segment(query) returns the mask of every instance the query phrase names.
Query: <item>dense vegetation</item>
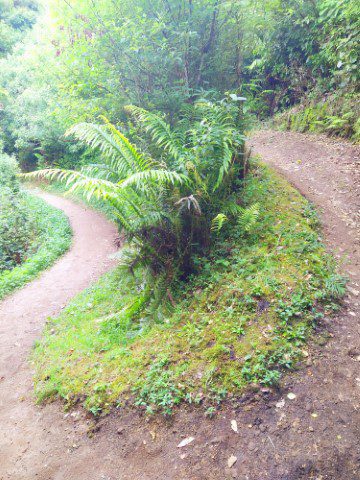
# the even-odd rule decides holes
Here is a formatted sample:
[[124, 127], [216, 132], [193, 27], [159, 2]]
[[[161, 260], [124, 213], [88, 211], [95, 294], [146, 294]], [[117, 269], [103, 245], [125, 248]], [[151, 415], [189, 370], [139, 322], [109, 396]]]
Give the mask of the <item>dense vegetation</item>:
[[[98, 123], [98, 115], [105, 115], [112, 124], [119, 125], [125, 120], [123, 106], [131, 103], [150, 110], [158, 110], [168, 113], [170, 122], [177, 118], [180, 110], [200, 96], [213, 100], [220, 99], [227, 90], [247, 98], [246, 110], [261, 119], [276, 112], [311, 99], [312, 104], [330, 104], [320, 129], [350, 137], [359, 134], [356, 113], [353, 109], [359, 80], [358, 43], [360, 26], [359, 3], [355, 0], [265, 0], [225, 1], [158, 0], [154, 1], [126, 0], [119, 2], [104, 0], [96, 4], [91, 0], [66, 2], [62, 0], [50, 0], [45, 5], [33, 32], [24, 43], [18, 44], [14, 53], [1, 61], [0, 89], [2, 93], [0, 121], [7, 153], [16, 152], [22, 165], [29, 168], [33, 165], [72, 167], [89, 161], [87, 149], [62, 136], [73, 124], [85, 121]], [[25, 1], [4, 3], [22, 5], [22, 10], [34, 3]], [[13, 23], [19, 35], [24, 30]], [[337, 101], [331, 100], [335, 91]], [[303, 130], [309, 123], [303, 122]], [[344, 109], [343, 97], [347, 98]]]
[[27, 205], [24, 196], [20, 191], [20, 186], [17, 177], [18, 167], [14, 158], [10, 157], [5, 154], [0, 154], [0, 202], [1, 208], [0, 215], [0, 272], [11, 269], [18, 264], [22, 263], [32, 241], [32, 237], [36, 237], [36, 231], [33, 224], [30, 210]]
[[39, 8], [38, 2], [30, 0], [19, 0], [15, 1], [5, 0], [0, 0], [0, 58], [10, 53], [17, 42], [23, 39], [28, 31], [31, 29], [36, 21]]
[[[244, 135], [254, 122], [274, 116], [282, 128], [317, 131], [358, 139], [358, 49], [360, 6], [355, 0], [165, 0], [82, 1], [54, 0], [37, 3], [21, 1], [1, 2], [1, 29], [12, 28], [15, 39], [8, 44], [1, 37], [0, 134], [6, 155], [16, 155], [23, 170], [35, 170], [25, 176], [61, 181], [68, 190], [99, 201], [110, 209], [127, 241], [119, 254], [120, 267], [79, 298], [50, 327], [36, 351], [39, 398], [60, 395], [70, 402], [85, 395], [87, 407], [95, 413], [123, 399], [130, 391], [138, 405], [168, 413], [180, 400], [217, 402], [227, 393], [240, 392], [248, 383], [273, 384], [279, 380], [281, 367], [291, 368], [302, 355], [307, 336], [323, 313], [334, 308], [333, 300], [343, 292], [343, 280], [336, 275], [320, 241], [314, 211], [294, 190], [255, 163], [250, 170]], [[23, 24], [12, 20], [20, 10], [26, 19]], [[24, 36], [37, 12], [37, 22], [30, 33]]]
[[122, 258], [131, 270], [140, 267], [147, 267], [150, 275], [150, 284], [153, 291], [153, 277], [169, 288], [174, 280], [185, 277], [195, 271], [194, 256], [208, 254], [211, 244], [212, 231], [219, 232], [224, 224], [230, 220], [242, 222], [247, 229], [246, 218], [250, 224], [255, 209], [244, 210], [240, 204], [240, 198], [236, 191], [245, 169], [244, 138], [240, 131], [241, 109], [241, 99], [234, 97], [216, 104], [204, 101], [196, 103], [181, 114], [181, 118], [173, 128], [160, 116], [137, 107], [126, 108], [149, 137], [142, 151], [131, 143], [122, 133], [104, 119], [106, 125], [86, 124], [77, 124], [67, 132], [87, 144], [101, 154], [101, 160], [96, 164], [88, 164], [79, 171], [56, 169], [39, 170], [25, 176], [57, 178], [66, 183], [70, 191], [87, 193], [89, 198], [96, 196], [113, 207], [116, 218], [128, 241], [128, 246], [122, 251]]
[[25, 192], [21, 188], [17, 175], [19, 170], [15, 159], [5, 154], [0, 154], [0, 299], [13, 290], [23, 285], [52, 263], [61, 254], [69, 247], [71, 237], [69, 224], [65, 216], [58, 210], [50, 207], [43, 201]]

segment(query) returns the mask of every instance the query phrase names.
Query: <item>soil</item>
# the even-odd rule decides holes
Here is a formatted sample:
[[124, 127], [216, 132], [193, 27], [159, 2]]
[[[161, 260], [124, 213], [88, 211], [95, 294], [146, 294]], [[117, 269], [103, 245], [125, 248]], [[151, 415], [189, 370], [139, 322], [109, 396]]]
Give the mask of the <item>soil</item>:
[[[110, 266], [108, 256], [114, 249], [113, 241], [116, 235], [114, 227], [97, 214], [63, 199], [46, 196], [46, 200], [64, 210], [70, 217], [74, 230], [73, 249], [40, 278], [4, 301], [0, 307], [0, 413], [2, 434], [0, 440], [0, 478], [5, 480], [35, 479], [52, 480], [221, 480], [234, 478], [241, 480], [360, 480], [360, 255], [359, 218], [360, 183], [359, 148], [326, 138], [285, 132], [261, 131], [251, 138], [252, 149], [282, 173], [306, 196], [319, 207], [325, 237], [330, 248], [341, 263], [343, 272], [349, 277], [348, 290], [342, 311], [334, 317], [325, 319], [313, 343], [307, 350], [307, 356], [296, 372], [285, 376], [278, 390], [263, 389], [248, 393], [230, 404], [223, 405], [212, 420], [199, 408], [181, 407], [170, 419], [147, 417], [130, 408], [118, 410], [96, 422], [79, 408], [66, 414], [57, 403], [40, 407], [33, 404], [31, 374], [27, 360], [33, 341], [39, 336], [46, 317], [57, 313], [75, 293], [83, 288]], [[179, 442], [190, 436], [195, 438], [189, 445], [179, 448]], [[231, 427], [231, 420], [237, 420], [237, 433]]]

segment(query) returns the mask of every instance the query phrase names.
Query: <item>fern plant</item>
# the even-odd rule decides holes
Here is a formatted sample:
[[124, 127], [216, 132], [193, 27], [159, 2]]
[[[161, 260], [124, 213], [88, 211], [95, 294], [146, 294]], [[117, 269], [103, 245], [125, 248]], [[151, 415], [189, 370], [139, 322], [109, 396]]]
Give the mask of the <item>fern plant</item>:
[[[100, 154], [101, 162], [84, 167], [80, 170], [45, 169], [26, 174], [26, 178], [45, 178], [64, 182], [70, 192], [80, 192], [89, 198], [96, 197], [111, 205], [129, 244], [126, 255], [127, 263], [132, 269], [139, 265], [148, 267], [152, 275], [159, 275], [168, 283], [176, 276], [189, 274], [193, 271], [192, 258], [195, 251], [205, 253], [210, 248], [212, 221], [234, 189], [235, 184], [241, 173], [244, 138], [238, 130], [236, 123], [236, 112], [231, 104], [223, 103], [199, 102], [185, 111], [175, 127], [171, 127], [163, 115], [152, 113], [138, 107], [130, 106], [125, 109], [146, 138], [147, 148], [141, 150], [103, 116], [101, 124], [81, 123], [71, 128], [66, 135], [89, 146]], [[218, 215], [220, 229], [221, 219], [225, 220], [225, 213]]]

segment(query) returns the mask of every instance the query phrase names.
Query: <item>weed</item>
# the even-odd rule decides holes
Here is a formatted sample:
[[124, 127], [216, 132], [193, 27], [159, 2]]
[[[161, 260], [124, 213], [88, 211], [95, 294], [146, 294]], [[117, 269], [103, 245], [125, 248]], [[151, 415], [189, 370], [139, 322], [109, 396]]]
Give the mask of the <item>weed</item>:
[[216, 412], [216, 408], [214, 407], [208, 407], [205, 412], [205, 416], [211, 418], [213, 418], [215, 416]]
[[332, 274], [326, 279], [325, 284], [325, 293], [328, 298], [334, 298], [338, 299], [340, 298], [345, 294], [346, 290], [346, 278], [341, 275], [337, 274]]
[[160, 411], [164, 414], [168, 415], [172, 413], [172, 408], [179, 403], [183, 397], [183, 392], [174, 383], [174, 376], [171, 370], [168, 369], [169, 361], [167, 357], [163, 356], [156, 361], [152, 363], [145, 377], [144, 381], [141, 381], [139, 385], [134, 388], [136, 395], [136, 399], [135, 404], [146, 408], [146, 413], [153, 413], [156, 411]]

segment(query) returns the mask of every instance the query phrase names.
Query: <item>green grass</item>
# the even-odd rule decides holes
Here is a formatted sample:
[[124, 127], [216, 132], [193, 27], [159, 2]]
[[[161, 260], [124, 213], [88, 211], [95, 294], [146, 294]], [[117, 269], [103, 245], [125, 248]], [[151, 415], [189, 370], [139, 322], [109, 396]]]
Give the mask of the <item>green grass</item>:
[[71, 243], [71, 229], [67, 217], [59, 210], [49, 205], [41, 199], [29, 194], [24, 194], [29, 211], [31, 211], [32, 221], [36, 230], [34, 236], [28, 255], [24, 262], [12, 269], [0, 272], [0, 299], [34, 279], [40, 272], [54, 263], [54, 261], [68, 249]]
[[344, 293], [343, 279], [336, 275], [332, 260], [326, 253], [319, 234], [317, 215], [311, 205], [285, 181], [263, 166], [254, 165], [242, 196], [245, 205], [259, 204], [260, 213], [251, 230], [245, 233], [239, 226], [224, 228], [210, 259], [198, 259], [199, 274], [173, 289], [175, 307], [148, 305], [146, 292], [141, 275], [134, 277], [117, 269], [77, 297], [58, 318], [49, 321], [42, 340], [36, 346], [33, 357], [36, 368], [35, 387], [39, 401], [60, 397], [68, 404], [79, 401], [94, 414], [108, 411], [110, 406], [131, 402], [150, 412], [170, 413], [175, 405], [183, 401], [203, 404], [209, 414], [225, 398], [239, 394], [250, 385], [273, 385], [278, 382], [283, 371], [294, 367], [306, 348], [306, 341], [320, 317], [336, 308], [335, 297]]

